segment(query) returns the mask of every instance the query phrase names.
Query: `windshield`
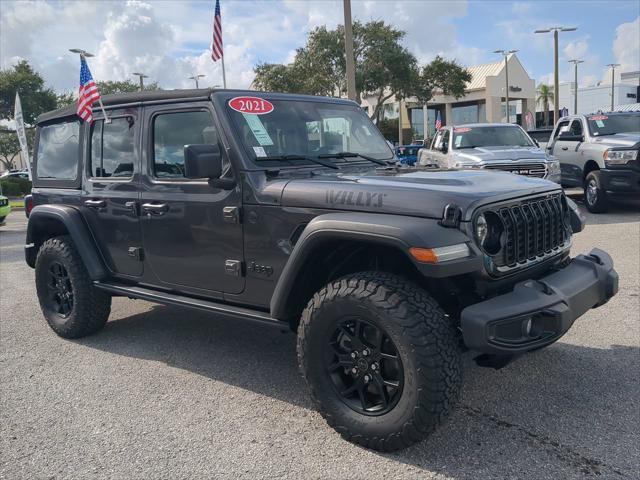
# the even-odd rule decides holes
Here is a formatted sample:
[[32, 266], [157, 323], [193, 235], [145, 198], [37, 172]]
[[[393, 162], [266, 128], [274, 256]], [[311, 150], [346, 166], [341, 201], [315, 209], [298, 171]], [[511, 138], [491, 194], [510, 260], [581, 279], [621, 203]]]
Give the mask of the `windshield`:
[[501, 146], [526, 147], [531, 147], [535, 146], [522, 129], [516, 126], [484, 126], [480, 127], [460, 127], [454, 128], [453, 147], [455, 149], [478, 147]]
[[[248, 113], [240, 110], [245, 109], [243, 104], [232, 99], [228, 103], [228, 111], [239, 133], [239, 137], [251, 158], [278, 161], [278, 157], [291, 156], [316, 157], [347, 152], [363, 155], [374, 159], [387, 160], [393, 157], [392, 152], [382, 136], [363, 110], [355, 106], [317, 101], [283, 100], [260, 100], [267, 103], [268, 107], [260, 106], [265, 113]], [[341, 157], [340, 161], [355, 161], [360, 160], [356, 155], [347, 159]], [[297, 158], [295, 163], [305, 163], [305, 158]], [[291, 161], [290, 157], [281, 160]], [[337, 161], [331, 158], [330, 162]]]
[[602, 115], [587, 116], [590, 133], [594, 136], [611, 135], [617, 133], [640, 132], [640, 114], [617, 114], [612, 116]]

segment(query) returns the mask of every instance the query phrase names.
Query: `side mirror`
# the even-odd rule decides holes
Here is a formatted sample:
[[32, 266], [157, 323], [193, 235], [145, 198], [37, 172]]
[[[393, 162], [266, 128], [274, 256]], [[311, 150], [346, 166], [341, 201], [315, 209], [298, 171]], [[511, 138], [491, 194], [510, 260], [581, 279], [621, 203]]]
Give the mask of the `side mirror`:
[[566, 132], [561, 132], [558, 137], [558, 140], [562, 141], [566, 141], [583, 142], [584, 140], [584, 136], [582, 135], [575, 135], [568, 131], [564, 131]]
[[184, 146], [185, 172], [185, 177], [192, 179], [202, 179], [200, 178], [217, 179], [222, 175], [222, 157], [218, 145], [206, 144], [193, 144]]
[[447, 142], [443, 142], [440, 149], [443, 154], [446, 154], [448, 151], [448, 146]]

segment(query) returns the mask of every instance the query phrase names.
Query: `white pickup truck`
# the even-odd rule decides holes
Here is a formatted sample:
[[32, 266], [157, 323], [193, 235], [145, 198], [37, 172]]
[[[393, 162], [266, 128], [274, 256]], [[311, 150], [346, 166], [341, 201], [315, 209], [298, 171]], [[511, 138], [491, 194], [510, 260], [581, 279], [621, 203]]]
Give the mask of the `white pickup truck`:
[[586, 115], [576, 115], [559, 118], [547, 147], [548, 152], [560, 161], [561, 173], [561, 182], [563, 186], [578, 186], [584, 188], [586, 207], [593, 213], [605, 212], [608, 207], [608, 198], [614, 195], [640, 197], [640, 112], [623, 112]]

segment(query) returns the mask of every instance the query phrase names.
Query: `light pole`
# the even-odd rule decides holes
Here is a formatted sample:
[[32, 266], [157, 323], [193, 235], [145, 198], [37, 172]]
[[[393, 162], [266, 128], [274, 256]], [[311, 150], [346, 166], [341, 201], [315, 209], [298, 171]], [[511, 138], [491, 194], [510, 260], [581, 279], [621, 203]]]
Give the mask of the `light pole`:
[[131, 74], [139, 77], [140, 92], [144, 90], [144, 78], [148, 78], [148, 76], [142, 73], [134, 72]]
[[585, 61], [581, 60], [573, 59], [574, 60], [569, 60], [569, 63], [573, 63], [574, 65], [574, 112], [573, 112], [576, 116], [578, 113], [578, 106], [577, 108], [578, 102], [578, 65], [579, 63], [583, 63]]
[[506, 112], [506, 123], [510, 123], [509, 99], [509, 88], [508, 65], [508, 57], [509, 55], [517, 52], [519, 50], [496, 50], [492, 53], [500, 54], [504, 56], [505, 66], [505, 70], [506, 86], [505, 90]]
[[[87, 58], [95, 57], [94, 55], [82, 49], [74, 48], [68, 50], [74, 54], [79, 54], [81, 61]], [[101, 96], [99, 96], [98, 101], [102, 111], [105, 123], [111, 123], [111, 119], [107, 116], [102, 100]], [[96, 89], [97, 91], [97, 86]]]
[[557, 122], [559, 115], [559, 95], [558, 50], [558, 36], [559, 32], [576, 31], [577, 27], [568, 27], [558, 26], [535, 30], [534, 33], [545, 33], [554, 32], [554, 123]]
[[205, 77], [207, 75], [201, 74], [196, 74], [187, 78], [195, 81], [196, 90], [197, 89], [199, 88], [199, 84], [198, 79], [201, 78]]
[[605, 65], [609, 67], [610, 67], [612, 72], [611, 81], [612, 85], [611, 86], [611, 110], [613, 113], [614, 107], [614, 98], [615, 78], [615, 68], [621, 65], [619, 64], [612, 63], [610, 64]]
[[345, 40], [346, 72], [347, 94], [350, 100], [356, 101], [355, 72], [353, 42], [352, 20], [351, 15], [351, 5], [350, 0], [343, 0], [344, 14]]

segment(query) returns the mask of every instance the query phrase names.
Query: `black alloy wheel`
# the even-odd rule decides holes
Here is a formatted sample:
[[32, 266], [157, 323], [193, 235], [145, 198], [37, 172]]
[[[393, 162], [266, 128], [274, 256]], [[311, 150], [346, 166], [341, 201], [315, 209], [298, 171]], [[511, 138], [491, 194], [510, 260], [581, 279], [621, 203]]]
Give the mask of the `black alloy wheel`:
[[359, 413], [367, 415], [383, 415], [393, 409], [401, 396], [404, 383], [404, 374], [402, 362], [397, 349], [387, 334], [379, 327], [358, 316], [339, 321], [327, 346], [325, 358], [326, 371], [339, 398], [349, 407]]
[[47, 274], [47, 288], [46, 303], [48, 308], [59, 315], [63, 318], [67, 318], [73, 310], [74, 302], [74, 297], [72, 285], [66, 268], [59, 262], [54, 261], [49, 266]]

